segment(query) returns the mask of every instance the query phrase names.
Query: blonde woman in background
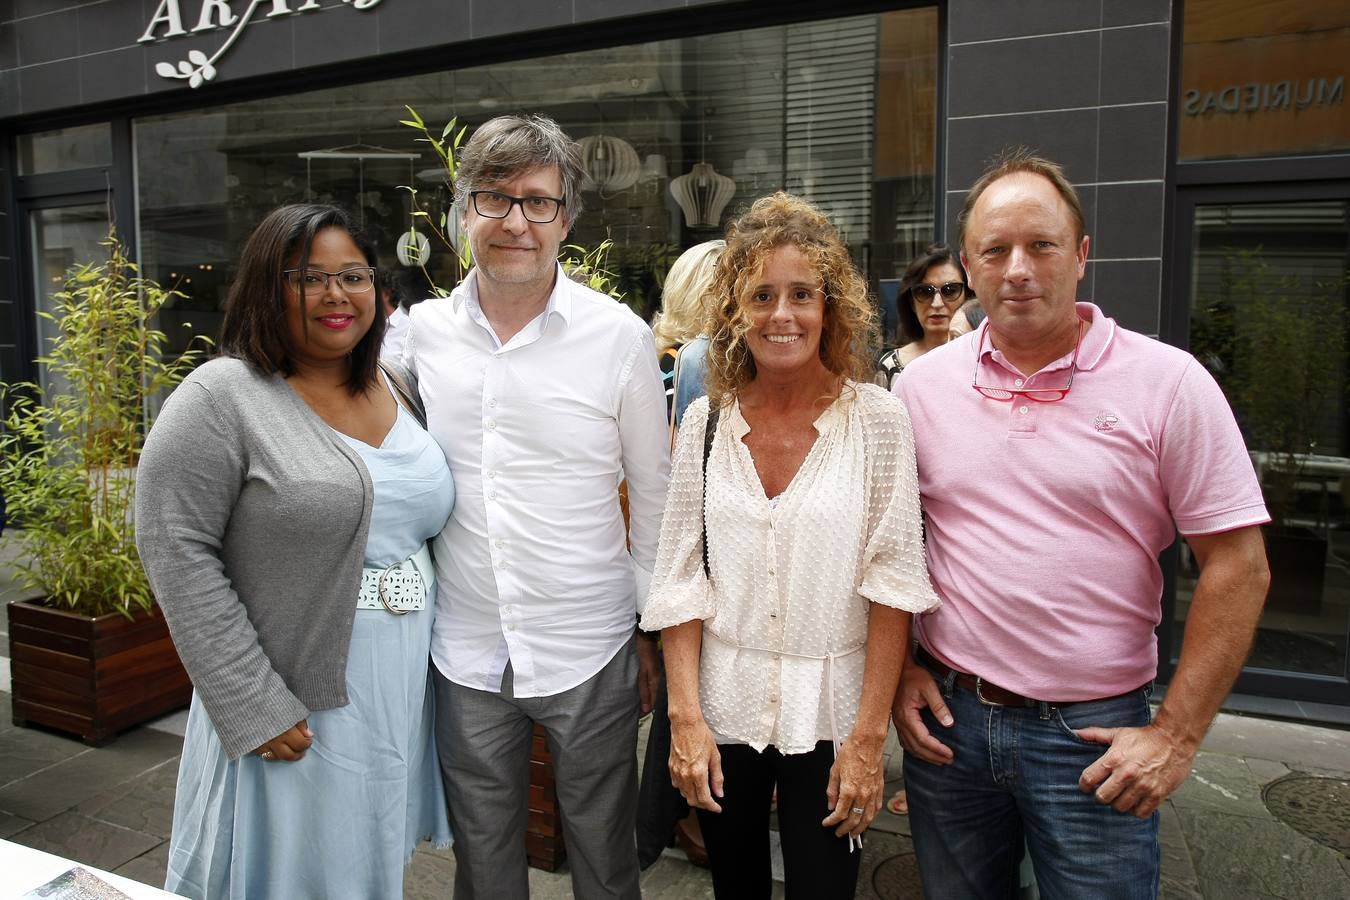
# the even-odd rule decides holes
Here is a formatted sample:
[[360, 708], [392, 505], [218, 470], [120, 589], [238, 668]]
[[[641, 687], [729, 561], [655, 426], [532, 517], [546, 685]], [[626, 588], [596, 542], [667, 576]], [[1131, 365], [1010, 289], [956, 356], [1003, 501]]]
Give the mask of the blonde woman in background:
[[[713, 281], [716, 263], [727, 243], [719, 239], [701, 243], [684, 251], [671, 267], [664, 282], [661, 310], [653, 322], [653, 332], [665, 385], [672, 440], [685, 409], [692, 400], [703, 394], [707, 338], [702, 336], [706, 310], [704, 300]], [[666, 763], [670, 745], [670, 728], [667, 713], [667, 696], [663, 686], [659, 693], [646, 748], [640, 789], [637, 838], [640, 864], [644, 868], [654, 863], [674, 836], [690, 860], [698, 865], [707, 865], [707, 857], [698, 820], [670, 781]]]
[[705, 312], [703, 299], [712, 281], [715, 264], [727, 244], [721, 239], [701, 243], [684, 251], [671, 267], [664, 284], [661, 309], [652, 325], [660, 365], [666, 387], [668, 412], [672, 425], [672, 437], [689, 402], [703, 394], [703, 378], [707, 341], [702, 336]]

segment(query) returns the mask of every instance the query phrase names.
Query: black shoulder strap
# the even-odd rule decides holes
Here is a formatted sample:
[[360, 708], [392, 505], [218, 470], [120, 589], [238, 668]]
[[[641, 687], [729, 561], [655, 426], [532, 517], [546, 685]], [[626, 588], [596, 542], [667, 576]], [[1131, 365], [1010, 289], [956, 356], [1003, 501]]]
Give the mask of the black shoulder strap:
[[379, 360], [378, 365], [387, 378], [397, 398], [413, 415], [425, 430], [427, 424], [425, 411], [415, 384], [410, 384], [409, 379], [402, 368], [389, 363], [384, 360]]
[[720, 409], [712, 406], [711, 401], [707, 421], [705, 427], [703, 457], [703, 523], [702, 546], [702, 560], [705, 577], [710, 578], [710, 572], [707, 542], [707, 469], [719, 416]]

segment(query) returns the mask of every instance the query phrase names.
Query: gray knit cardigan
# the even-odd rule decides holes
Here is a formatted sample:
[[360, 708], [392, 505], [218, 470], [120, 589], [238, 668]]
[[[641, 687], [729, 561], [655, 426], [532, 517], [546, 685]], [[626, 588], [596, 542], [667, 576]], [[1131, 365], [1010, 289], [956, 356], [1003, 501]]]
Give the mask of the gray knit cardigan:
[[137, 547], [183, 663], [230, 759], [237, 758], [288, 729], [313, 711], [346, 705], [345, 671], [373, 499], [372, 480], [360, 459], [278, 375], [265, 375], [239, 359], [220, 358], [202, 365], [172, 393], [148, 435], [138, 468], [136, 499]]

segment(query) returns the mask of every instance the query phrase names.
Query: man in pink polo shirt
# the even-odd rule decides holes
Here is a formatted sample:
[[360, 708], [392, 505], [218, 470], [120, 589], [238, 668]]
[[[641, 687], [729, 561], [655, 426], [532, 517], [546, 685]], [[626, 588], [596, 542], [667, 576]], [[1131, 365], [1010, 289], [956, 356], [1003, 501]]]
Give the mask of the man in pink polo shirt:
[[[1259, 525], [1268, 520], [1257, 480], [1230, 410], [1216, 383], [1189, 354], [1120, 327], [1093, 304], [1074, 302], [1090, 249], [1078, 197], [1057, 164], [1018, 153], [985, 174], [970, 191], [961, 215], [961, 259], [988, 318], [975, 333], [921, 357], [906, 368], [896, 388], [913, 420], [931, 576], [944, 606], [917, 619], [918, 647], [906, 662], [893, 713], [903, 741], [914, 843], [927, 897], [1013, 897], [1024, 838], [1042, 891], [1050, 897], [1155, 897], [1159, 884], [1158, 807], [1188, 775], [1195, 752], [1246, 657], [1270, 580]], [[1180, 530], [1200, 565], [1179, 666], [1156, 718], [1150, 721], [1149, 696], [1156, 671], [1162, 576], [1157, 557]]]

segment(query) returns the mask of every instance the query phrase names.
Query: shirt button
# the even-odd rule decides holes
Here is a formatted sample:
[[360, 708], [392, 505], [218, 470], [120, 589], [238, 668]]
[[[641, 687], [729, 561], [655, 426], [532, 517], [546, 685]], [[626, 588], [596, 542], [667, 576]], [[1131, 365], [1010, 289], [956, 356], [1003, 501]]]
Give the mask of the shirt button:
[[1019, 408], [1019, 413], [1024, 415], [1028, 414], [1029, 410], [1027, 406], [1024, 405]]
[[506, 560], [500, 560], [497, 564], [497, 569], [506, 569], [508, 564]]
[[1019, 378], [1015, 380], [1015, 386], [1020, 388], [1024, 385], [1024, 380]]
[[497, 401], [495, 397], [488, 399], [488, 404], [490, 407], [494, 407], [497, 405]]
[[504, 548], [505, 543], [504, 539], [496, 539], [494, 543], [497, 548], [500, 549]]
[[494, 479], [497, 475], [497, 470], [490, 470], [486, 473], [488, 479]]
[[776, 704], [778, 703], [778, 696], [775, 694], [771, 695], [769, 699], [771, 703]]
[[493, 491], [489, 493], [489, 499], [495, 501], [497, 498], [497, 492]]
[[512, 631], [513, 633], [516, 629], [516, 626], [513, 624], [508, 624], [507, 629], [508, 631]]
[[495, 430], [496, 424], [495, 420], [489, 420], [487, 423], [487, 427], [489, 431]]

